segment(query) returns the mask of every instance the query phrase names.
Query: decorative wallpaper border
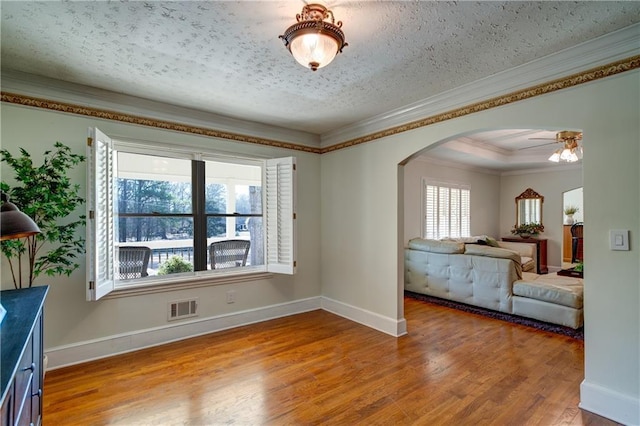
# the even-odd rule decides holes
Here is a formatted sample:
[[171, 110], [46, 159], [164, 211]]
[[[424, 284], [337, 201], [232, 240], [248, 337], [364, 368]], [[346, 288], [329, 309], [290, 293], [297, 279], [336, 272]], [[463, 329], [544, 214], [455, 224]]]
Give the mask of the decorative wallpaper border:
[[110, 120], [180, 132], [235, 141], [318, 154], [324, 154], [426, 126], [512, 103], [601, 79], [635, 69], [640, 68], [640, 55], [619, 61], [508, 94], [408, 123], [336, 144], [325, 148], [317, 148], [292, 143], [222, 131], [208, 128], [155, 119], [66, 103], [5, 92], [1, 92], [0, 101], [20, 105]]
[[97, 118], [133, 124], [198, 135], [267, 146], [320, 154], [320, 149], [313, 147], [270, 139], [217, 130], [209, 128], [190, 125], [144, 117], [112, 111], [83, 106], [6, 92], [1, 92], [0, 101], [20, 105]]
[[555, 80], [509, 94], [504, 95], [415, 121], [340, 143], [321, 149], [322, 154], [346, 148], [415, 129], [497, 107], [575, 86], [618, 74], [635, 69], [640, 67], [640, 55], [636, 56]]

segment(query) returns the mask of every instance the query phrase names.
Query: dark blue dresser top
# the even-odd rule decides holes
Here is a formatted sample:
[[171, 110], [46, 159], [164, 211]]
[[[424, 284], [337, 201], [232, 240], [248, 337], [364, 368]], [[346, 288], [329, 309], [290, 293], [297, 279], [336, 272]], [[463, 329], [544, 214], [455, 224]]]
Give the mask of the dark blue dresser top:
[[15, 290], [0, 291], [0, 302], [6, 310], [6, 315], [0, 324], [0, 385], [1, 392], [0, 403], [4, 400], [10, 381], [15, 374], [15, 370], [27, 344], [38, 314], [42, 308], [49, 286], [40, 286], [30, 288]]

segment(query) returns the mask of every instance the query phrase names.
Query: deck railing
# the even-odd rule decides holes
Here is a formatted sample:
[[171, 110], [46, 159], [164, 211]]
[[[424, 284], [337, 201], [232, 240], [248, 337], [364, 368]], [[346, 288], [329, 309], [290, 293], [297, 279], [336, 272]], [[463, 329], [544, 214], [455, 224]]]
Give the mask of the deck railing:
[[[187, 261], [193, 263], [194, 254], [193, 243], [193, 239], [184, 239], [182, 240], [161, 240], [134, 242], [119, 243], [119, 245], [134, 246], [145, 246], [151, 248], [152, 253], [149, 260], [148, 271], [149, 275], [156, 275], [161, 264], [173, 256], [178, 256]], [[214, 237], [207, 239], [207, 251], [206, 255], [207, 263], [207, 268], [210, 269], [209, 260], [209, 247], [212, 242], [227, 240], [227, 237]], [[248, 235], [246, 236], [236, 236], [235, 239], [249, 239]], [[251, 262], [248, 259], [247, 266]]]

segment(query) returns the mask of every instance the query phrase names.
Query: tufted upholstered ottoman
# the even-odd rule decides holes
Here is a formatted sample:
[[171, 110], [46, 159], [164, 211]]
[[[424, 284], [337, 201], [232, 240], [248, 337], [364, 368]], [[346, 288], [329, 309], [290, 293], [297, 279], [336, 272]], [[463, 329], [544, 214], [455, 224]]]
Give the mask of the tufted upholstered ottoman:
[[558, 276], [554, 274], [537, 276], [533, 274], [524, 274], [523, 280], [514, 281], [513, 290], [513, 313], [515, 314], [558, 324], [576, 329], [583, 325], [583, 281], [577, 278]]

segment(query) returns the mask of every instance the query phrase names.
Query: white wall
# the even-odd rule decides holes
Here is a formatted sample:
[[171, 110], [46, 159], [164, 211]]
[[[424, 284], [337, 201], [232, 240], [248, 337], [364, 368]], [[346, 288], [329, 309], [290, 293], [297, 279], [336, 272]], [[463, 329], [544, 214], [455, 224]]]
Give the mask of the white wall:
[[[401, 295], [404, 216], [404, 171], [397, 168], [410, 156], [432, 144], [458, 135], [490, 128], [558, 128], [583, 129], [585, 156], [583, 167], [585, 210], [589, 212], [589, 226], [585, 228], [585, 380], [581, 389], [581, 406], [623, 423], [640, 424], [640, 277], [637, 241], [640, 230], [639, 158], [640, 71], [636, 70], [608, 78], [425, 127], [322, 155], [321, 159], [322, 239], [322, 295], [393, 320], [404, 318]], [[630, 229], [632, 251], [615, 252], [608, 249], [608, 229]], [[561, 208], [558, 200], [558, 216]]]
[[[560, 269], [562, 264], [563, 215], [563, 192], [582, 185], [582, 168], [575, 166], [567, 165], [567, 163], [558, 163], [557, 165], [543, 172], [537, 171], [507, 174], [501, 177], [501, 185], [500, 204], [501, 208], [500, 219], [500, 236], [508, 236], [515, 223], [515, 198], [529, 187], [544, 197], [542, 217], [545, 230], [538, 237], [547, 239], [547, 262], [551, 271]], [[585, 147], [587, 154], [590, 148]]]
[[425, 160], [422, 156], [409, 162], [404, 168], [404, 243], [413, 238], [422, 236], [423, 223], [422, 216], [422, 178], [430, 178], [447, 182], [470, 185], [471, 191], [471, 216], [470, 227], [471, 235], [487, 235], [499, 239], [500, 189], [500, 178], [496, 173], [482, 172], [456, 165], [444, 165], [438, 164], [433, 160]]
[[[320, 155], [208, 138], [115, 122], [46, 111], [1, 103], [2, 123], [2, 147], [19, 156], [19, 148], [25, 148], [39, 162], [44, 151], [52, 148], [54, 142], [59, 141], [69, 146], [73, 152], [85, 154], [87, 127], [96, 126], [109, 135], [127, 138], [178, 144], [183, 146], [204, 147], [251, 156], [270, 157], [297, 156], [298, 196], [298, 273], [294, 276], [275, 275], [270, 279], [119, 298], [94, 302], [85, 302], [85, 258], [80, 259], [81, 267], [69, 277], [39, 277], [35, 284], [51, 284], [45, 307], [45, 352], [62, 348], [87, 346], [93, 342], [113, 339], [130, 340], [147, 330], [172, 329], [190, 322], [201, 322], [199, 330], [206, 327], [202, 320], [299, 301], [320, 296], [319, 245], [320, 204], [319, 189]], [[188, 321], [167, 322], [167, 302], [192, 297], [199, 297], [199, 317]], [[80, 184], [82, 197], [86, 194], [84, 165], [72, 171], [71, 180]], [[6, 260], [2, 257], [2, 289], [9, 289], [13, 287]], [[236, 303], [227, 305], [225, 294], [228, 289], [236, 290]], [[13, 175], [10, 168], [2, 167], [2, 180], [11, 181]], [[106, 348], [113, 351], [126, 350], [126, 341], [121, 348]], [[175, 333], [167, 332], [167, 336], [175, 338]], [[101, 356], [93, 351], [89, 357]]]

